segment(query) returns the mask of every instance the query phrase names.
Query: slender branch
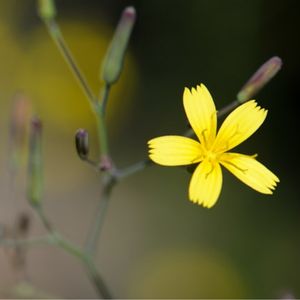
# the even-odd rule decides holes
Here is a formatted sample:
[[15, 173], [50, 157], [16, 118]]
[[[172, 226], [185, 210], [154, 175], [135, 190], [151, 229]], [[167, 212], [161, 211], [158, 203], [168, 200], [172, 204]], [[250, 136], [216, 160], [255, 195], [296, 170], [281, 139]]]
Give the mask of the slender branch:
[[73, 244], [58, 234], [56, 234], [54, 240], [55, 244], [65, 251], [77, 258], [85, 265], [88, 274], [95, 287], [97, 290], [98, 294], [104, 298], [105, 299], [112, 299], [112, 297], [107, 287], [95, 265], [95, 264], [90, 256], [83, 253], [83, 251]]
[[[100, 159], [100, 164], [106, 160], [110, 160], [108, 153], [108, 143], [106, 127], [104, 117], [109, 95], [110, 86], [106, 83], [101, 93], [101, 99], [100, 104], [97, 100], [88, 84], [88, 83], [83, 74], [80, 70], [65, 41], [57, 23], [54, 18], [50, 19], [43, 19], [46, 26], [53, 40], [81, 87], [89, 101], [96, 118], [97, 123], [98, 139], [101, 156]], [[63, 249], [81, 260], [86, 266], [88, 273], [96, 288], [99, 294], [106, 298], [112, 298], [94, 263], [91, 255], [83, 253], [81, 250], [63, 238], [56, 232], [48, 219], [40, 207], [35, 207], [36, 211], [47, 230], [55, 237], [54, 242]], [[103, 189], [103, 198], [100, 204], [98, 215], [95, 221], [95, 227], [91, 233], [91, 237], [88, 248], [90, 248], [89, 252], [94, 253], [100, 233], [108, 201], [112, 187], [112, 183], [108, 182]], [[91, 165], [95, 166], [93, 162], [87, 161]]]
[[132, 175], [143, 170], [148, 166], [150, 166], [154, 163], [149, 159], [144, 159], [146, 160], [143, 160], [134, 164], [123, 169], [117, 170], [116, 176], [118, 180], [120, 180], [127, 177]]
[[105, 83], [103, 87], [100, 90], [99, 95], [99, 99], [101, 99], [101, 107], [102, 115], [104, 116], [106, 112], [107, 103], [108, 103], [109, 94], [111, 86], [107, 83]]
[[99, 145], [102, 156], [108, 156], [108, 145], [106, 133], [104, 117], [105, 109], [107, 104], [110, 87], [108, 84], [105, 84], [101, 94], [101, 101], [100, 106], [97, 102], [97, 100], [86, 79], [81, 71], [78, 66], [75, 60], [64, 39], [59, 27], [54, 18], [49, 20], [43, 20], [47, 28], [49, 33], [66, 62], [85, 94], [89, 101], [96, 116], [97, 122], [97, 126]]
[[41, 206], [34, 206], [34, 208], [39, 217], [43, 224], [46, 230], [51, 234], [57, 233], [56, 232], [53, 227], [50, 221], [45, 214]]
[[0, 239], [0, 245], [6, 247], [15, 247], [20, 246], [27, 247], [40, 245], [51, 244], [52, 242], [52, 236], [50, 235], [46, 235], [44, 236], [31, 238], [23, 239]]
[[236, 100], [234, 101], [233, 101], [224, 107], [220, 110], [218, 111], [217, 116], [219, 118], [225, 115], [230, 112], [238, 106], [242, 104], [242, 103], [237, 100]]
[[80, 69], [66, 43], [58, 25], [55, 19], [54, 18], [49, 20], [44, 20], [44, 22], [48, 30], [48, 31], [56, 45], [66, 62], [72, 72], [74, 76], [78, 81], [82, 89], [86, 96], [89, 100], [91, 105], [94, 106], [96, 103], [96, 98], [87, 81]]
[[[98, 294], [102, 296], [106, 299], [110, 299], [112, 298], [108, 289], [105, 283], [97, 269], [90, 255], [86, 254], [79, 248], [65, 238], [59, 233], [54, 229], [50, 221], [44, 213], [43, 209], [39, 205], [38, 207], [34, 207], [37, 213], [46, 229], [50, 234], [42, 238], [30, 240], [17, 240], [13, 242], [24, 244], [42, 243], [40, 242], [56, 245], [73, 256], [79, 259], [85, 265], [88, 274], [94, 284], [94, 285], [97, 290]], [[9, 242], [13, 245], [12, 241]], [[1, 239], [0, 242], [1, 245]]]
[[91, 227], [91, 230], [88, 236], [88, 238], [85, 247], [85, 253], [93, 257], [94, 256], [97, 249], [97, 243], [99, 239], [101, 231], [104, 221], [104, 219], [108, 206], [109, 199], [114, 185], [116, 182], [114, 177], [110, 175], [109, 175], [103, 185], [101, 197], [94, 222]]
[[103, 295], [101, 296], [105, 299], [111, 299], [113, 298], [111, 294], [97, 269], [94, 263], [88, 256], [84, 256], [84, 262], [88, 272], [88, 274], [97, 290], [99, 295]]
[[101, 157], [100, 158], [100, 163], [103, 158], [104, 157], [108, 157], [109, 150], [108, 143], [106, 126], [103, 113], [102, 112], [101, 105], [99, 104], [97, 104], [96, 113], [97, 130], [98, 136], [98, 142], [100, 150]]

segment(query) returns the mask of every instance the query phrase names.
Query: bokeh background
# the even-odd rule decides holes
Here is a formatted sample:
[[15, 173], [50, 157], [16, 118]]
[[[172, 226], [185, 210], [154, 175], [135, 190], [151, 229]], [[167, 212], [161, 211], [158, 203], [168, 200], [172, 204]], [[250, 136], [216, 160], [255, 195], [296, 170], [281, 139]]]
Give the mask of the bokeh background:
[[[187, 124], [182, 105], [182, 93], [185, 86], [191, 87], [202, 82], [210, 89], [219, 109], [234, 99], [239, 89], [259, 65], [274, 55], [279, 55], [285, 64], [277, 77], [256, 96], [257, 101], [270, 112], [260, 131], [237, 149], [245, 153], [258, 153], [261, 161], [279, 176], [282, 181], [272, 197], [256, 193], [225, 172], [223, 191], [217, 205], [209, 211], [186, 200], [190, 174], [183, 168], [152, 167], [123, 181], [113, 193], [99, 245], [97, 262], [108, 285], [116, 298], [281, 298], [300, 295], [300, 205], [297, 187], [299, 180], [298, 111], [297, 107], [300, 63], [298, 1], [236, 0], [141, 1], [113, 0], [57, 0], [58, 20], [69, 46], [96, 93], [99, 88], [99, 66], [121, 12], [126, 5], [135, 5], [138, 15], [123, 73], [119, 83], [113, 89], [108, 108], [108, 123], [112, 154], [118, 166], [125, 166], [145, 158], [147, 154], [146, 141], [153, 137], [166, 134], [179, 134], [185, 131]], [[73, 135], [77, 127], [87, 128], [91, 134], [92, 156], [97, 154], [94, 119], [84, 96], [37, 16], [34, 1], [2, 0], [0, 4], [0, 135], [1, 139], [0, 154], [1, 176], [0, 225], [10, 228], [19, 214], [26, 211], [31, 221], [30, 235], [43, 234], [43, 228], [25, 200], [26, 168], [21, 169], [14, 184], [10, 182], [9, 166], [8, 127], [13, 95], [18, 89], [24, 92], [32, 99], [32, 110], [43, 118], [44, 128], [45, 189], [44, 207], [58, 229], [75, 242], [83, 244], [99, 198], [99, 178], [89, 167], [81, 162], [75, 153]], [[16, 285], [25, 278], [32, 286], [24, 287], [52, 297], [69, 298], [95, 298], [96, 294], [79, 262], [58, 249], [38, 246], [27, 251], [26, 263], [20, 275], [8, 252], [0, 249], [0, 297], [18, 297]]]

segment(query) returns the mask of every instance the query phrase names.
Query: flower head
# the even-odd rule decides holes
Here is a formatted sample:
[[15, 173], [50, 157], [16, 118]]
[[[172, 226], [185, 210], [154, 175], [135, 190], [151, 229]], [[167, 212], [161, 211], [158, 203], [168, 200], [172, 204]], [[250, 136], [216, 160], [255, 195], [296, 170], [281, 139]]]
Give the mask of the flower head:
[[199, 142], [188, 137], [172, 135], [155, 138], [149, 141], [149, 156], [155, 163], [166, 166], [178, 166], [199, 163], [194, 172], [191, 179], [189, 189], [189, 197], [192, 202], [200, 204], [208, 208], [212, 207], [216, 202], [220, 194], [222, 183], [222, 174], [221, 165], [226, 168], [244, 183], [260, 193], [271, 194], [280, 179], [252, 156], [231, 152], [229, 151], [247, 139], [259, 128], [266, 118], [267, 111], [258, 106], [255, 100], [251, 100], [241, 105], [229, 114], [217, 133], [217, 113], [214, 102], [209, 92], [205, 86], [202, 84], [190, 90], [185, 88], [183, 98], [184, 108], [190, 124], [199, 140]]

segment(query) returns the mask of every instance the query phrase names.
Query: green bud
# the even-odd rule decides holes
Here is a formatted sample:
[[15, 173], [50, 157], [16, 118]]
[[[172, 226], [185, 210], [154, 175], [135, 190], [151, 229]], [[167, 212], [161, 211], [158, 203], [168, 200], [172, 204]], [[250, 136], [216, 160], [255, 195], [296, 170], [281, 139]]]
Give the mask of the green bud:
[[88, 156], [89, 150], [89, 146], [88, 133], [86, 130], [82, 129], [78, 129], [76, 132], [75, 137], [75, 144], [78, 156], [83, 160], [86, 160]]
[[282, 66], [282, 61], [279, 57], [275, 56], [274, 56], [262, 65], [245, 84], [240, 91], [237, 96], [238, 101], [241, 103], [250, 99], [256, 94], [276, 75], [281, 68]]
[[41, 19], [45, 20], [49, 20], [55, 18], [56, 14], [56, 11], [55, 4], [54, 0], [38, 0], [38, 14]]
[[31, 121], [30, 128], [29, 152], [28, 173], [27, 197], [31, 205], [35, 206], [39, 206], [41, 204], [42, 196], [43, 184], [42, 175], [42, 153], [41, 149], [42, 123], [38, 117], [34, 117]]
[[109, 85], [115, 83], [118, 79], [121, 73], [123, 66], [124, 58], [129, 39], [135, 22], [136, 16], [136, 12], [134, 7], [126, 7], [123, 12], [120, 20], [111, 43], [106, 54], [102, 67], [102, 72], [101, 76], [104, 81]]

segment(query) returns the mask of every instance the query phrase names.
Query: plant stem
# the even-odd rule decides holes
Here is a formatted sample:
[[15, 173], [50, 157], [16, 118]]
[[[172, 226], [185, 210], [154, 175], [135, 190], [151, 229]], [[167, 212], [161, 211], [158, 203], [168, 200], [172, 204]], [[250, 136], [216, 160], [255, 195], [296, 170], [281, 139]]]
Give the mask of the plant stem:
[[233, 101], [224, 107], [220, 110], [218, 111], [217, 116], [219, 118], [225, 115], [230, 112], [235, 108], [241, 104], [243, 104], [237, 100], [236, 100], [234, 101]]
[[44, 236], [31, 238], [25, 239], [0, 239], [0, 245], [6, 247], [15, 247], [20, 246], [27, 247], [39, 245], [48, 244], [50, 243], [51, 235], [46, 235]]
[[107, 83], [105, 83], [103, 88], [100, 90], [99, 95], [99, 99], [101, 99], [101, 102], [100, 102], [102, 114], [104, 116], [106, 112], [107, 103], [108, 103], [109, 94], [111, 86]]
[[91, 257], [83, 252], [82, 251], [82, 250], [78, 248], [70, 242], [68, 241], [60, 235], [56, 234], [55, 237], [54, 242], [65, 251], [77, 258], [80, 259], [85, 266], [87, 270], [89, 276], [94, 284], [94, 285], [97, 290], [98, 294], [104, 298], [105, 299], [112, 299], [112, 296], [111, 296], [109, 291], [100, 274], [97, 269], [94, 262]]
[[[91, 255], [85, 253], [79, 248], [65, 238], [53, 228], [52, 224], [44, 213], [42, 207], [38, 206], [34, 207], [44, 226], [49, 233], [47, 236], [30, 240], [26, 240], [6, 241], [6, 244], [16, 245], [16, 243], [24, 244], [42, 243], [42, 242], [54, 245], [56, 245], [73, 256], [79, 259], [85, 266], [87, 270], [88, 274], [97, 290], [98, 294], [106, 299], [110, 299], [112, 298], [108, 289], [96, 267]], [[1, 239], [0, 242], [1, 245]]]
[[85, 253], [92, 257], [94, 256], [97, 249], [97, 245], [100, 235], [101, 231], [104, 221], [104, 219], [108, 206], [109, 199], [112, 191], [112, 189], [116, 181], [114, 177], [110, 175], [109, 174], [103, 185], [101, 197], [94, 222], [91, 227], [91, 230], [88, 237], [85, 248]]
[[[83, 74], [80, 70], [74, 58], [65, 41], [58, 25], [54, 19], [43, 20], [52, 38], [73, 74], [79, 83], [90, 103], [92, 110], [95, 114], [97, 125], [98, 139], [100, 151], [100, 163], [106, 159], [110, 161], [106, 126], [104, 117], [111, 85], [105, 84], [101, 92], [101, 101], [98, 102], [87, 82]], [[94, 284], [99, 294], [106, 298], [112, 298], [92, 259], [92, 255], [94, 255], [96, 248], [107, 207], [108, 201], [113, 184], [111, 175], [109, 175], [111, 179], [103, 185], [103, 192], [94, 226], [92, 229], [90, 238], [87, 247], [88, 250], [86, 254], [63, 238], [56, 232], [40, 207], [35, 207], [36, 211], [38, 214], [46, 229], [55, 237], [54, 242], [63, 249], [81, 260], [86, 266], [88, 273]]]
[[41, 206], [34, 206], [34, 208], [39, 217], [47, 231], [51, 234], [55, 233], [55, 231], [51, 223], [45, 214]]
[[108, 143], [106, 126], [104, 118], [104, 115], [101, 108], [101, 106], [98, 102], [96, 109], [96, 120], [97, 124], [98, 142], [100, 150], [100, 162], [101, 164], [101, 160], [105, 157], [108, 157], [109, 150]]
[[132, 175], [138, 172], [143, 170], [148, 166], [152, 165], [152, 161], [150, 159], [147, 159], [143, 160], [125, 168], [117, 171], [117, 179], [120, 180], [124, 178]]
[[49, 33], [66, 62], [72, 72], [74, 76], [78, 81], [82, 89], [86, 96], [89, 100], [91, 105], [94, 106], [96, 103], [96, 98], [87, 81], [77, 64], [74, 58], [65, 41], [58, 25], [55, 19], [52, 19], [48, 20], [44, 20], [44, 22], [47, 28]]
[[105, 299], [111, 299], [113, 298], [105, 283], [102, 278], [97, 269], [92, 259], [91, 259], [87, 256], [83, 256], [83, 261], [86, 267], [90, 278], [97, 290], [98, 294], [102, 296]]
[[99, 142], [99, 146], [102, 156], [108, 156], [108, 145], [104, 118], [105, 110], [107, 104], [110, 87], [108, 84], [105, 84], [102, 91], [101, 100], [100, 104], [97, 103], [97, 100], [86, 79], [80, 69], [67, 45], [65, 41], [58, 25], [55, 19], [48, 20], [43, 20], [47, 28], [49, 33], [70, 69], [84, 92], [90, 103], [93, 111], [96, 115], [98, 136]]

